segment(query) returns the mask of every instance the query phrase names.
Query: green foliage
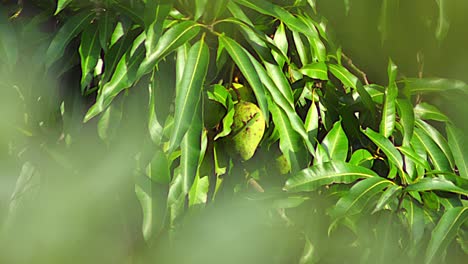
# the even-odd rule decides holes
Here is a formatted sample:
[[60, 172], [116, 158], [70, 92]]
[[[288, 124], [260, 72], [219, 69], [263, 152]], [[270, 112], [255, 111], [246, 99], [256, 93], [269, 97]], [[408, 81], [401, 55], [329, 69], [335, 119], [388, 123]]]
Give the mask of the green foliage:
[[[245, 238], [235, 240], [232, 250], [241, 249], [238, 263], [255, 259], [242, 243], [249, 234], [244, 228], [251, 228], [262, 238], [254, 237], [264, 263], [383, 263], [398, 261], [412, 263], [452, 263], [457, 253], [466, 260], [468, 176], [466, 149], [462, 133], [449, 115], [427, 99], [426, 95], [453, 92], [467, 96], [468, 86], [464, 81], [445, 78], [407, 77], [390, 58], [385, 79], [371, 84], [365, 72], [356, 66], [346, 54], [346, 43], [335, 39], [317, 1], [215, 0], [135, 0], [58, 1], [48, 5], [24, 4], [36, 10], [32, 16], [21, 15], [21, 6], [11, 5], [16, 14], [0, 17], [0, 85], [5, 91], [5, 124], [0, 124], [2, 155], [8, 152], [21, 169], [11, 196], [0, 208], [0, 222], [6, 235], [15, 228], [14, 221], [24, 216], [19, 208], [33, 203], [36, 190], [54, 190], [57, 175], [70, 175], [70, 185], [89, 172], [89, 166], [98, 167], [96, 174], [116, 174], [115, 178], [105, 176], [106, 184], [119, 186], [110, 196], [127, 201], [138, 199], [138, 214], [122, 208], [123, 222], [141, 216], [131, 233], [141, 239], [141, 245], [135, 242], [133, 254], [168, 263], [185, 263], [186, 257], [176, 253], [180, 246], [198, 247], [197, 241], [181, 242], [180, 237], [188, 234], [203, 241], [208, 236], [199, 234], [209, 220], [196, 218], [225, 201], [240, 200], [241, 206], [215, 211], [219, 214], [236, 212], [247, 214], [238, 227]], [[398, 1], [382, 1], [378, 28], [383, 42], [388, 39], [392, 17], [398, 8]], [[447, 37], [450, 26], [446, 1], [437, 0], [438, 15], [435, 36], [440, 43]], [[229, 237], [236, 226], [224, 226], [223, 219], [216, 220], [209, 232], [220, 232]], [[191, 263], [229, 262], [224, 259], [194, 257]], [[48, 21], [59, 26], [46, 32], [33, 30], [45, 25]], [[13, 251], [0, 259], [10, 264], [17, 257]], [[94, 179], [81, 190], [106, 191], [89, 187], [103, 179]], [[346, 13], [354, 12], [352, 1], [343, 1]], [[28, 37], [34, 40], [34, 50], [27, 46]], [[253, 128], [259, 131], [254, 138], [247, 138]], [[64, 259], [42, 256], [41, 261]], [[82, 143], [96, 148], [81, 150]], [[65, 83], [66, 91], [54, 92]], [[257, 211], [262, 222], [253, 221]], [[215, 249], [226, 250], [210, 240]], [[247, 104], [255, 110], [240, 109]], [[249, 204], [244, 211], [236, 208]], [[124, 196], [122, 189], [132, 190]]]

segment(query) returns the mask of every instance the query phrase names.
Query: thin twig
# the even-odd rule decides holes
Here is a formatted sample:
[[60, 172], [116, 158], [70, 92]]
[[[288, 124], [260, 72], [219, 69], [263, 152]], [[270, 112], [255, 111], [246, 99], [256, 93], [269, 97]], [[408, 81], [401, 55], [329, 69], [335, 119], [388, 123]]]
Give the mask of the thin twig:
[[360, 69], [354, 64], [353, 63], [351, 59], [343, 53], [342, 54], [342, 59], [343, 57], [350, 68], [361, 76], [363, 80], [366, 85], [369, 85], [369, 81], [368, 81], [366, 73]]

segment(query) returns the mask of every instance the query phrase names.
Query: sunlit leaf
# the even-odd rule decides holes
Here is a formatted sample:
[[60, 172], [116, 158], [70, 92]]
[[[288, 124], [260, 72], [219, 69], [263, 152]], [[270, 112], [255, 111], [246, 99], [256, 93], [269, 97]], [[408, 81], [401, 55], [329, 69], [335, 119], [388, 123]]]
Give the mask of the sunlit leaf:
[[94, 16], [94, 12], [84, 11], [68, 19], [65, 23], [59, 30], [55, 36], [50, 44], [45, 56], [46, 60], [46, 67], [50, 67], [54, 62], [60, 59], [64, 52], [66, 47], [72, 39], [76, 37], [83, 29], [87, 27]]
[[264, 115], [266, 120], [268, 120], [269, 115], [264, 87], [258, 76], [254, 67], [250, 59], [246, 50], [235, 41], [228, 37], [224, 36], [220, 36], [219, 40], [221, 41], [228, 52], [240, 70], [251, 86], [257, 100], [259, 107]]
[[339, 121], [334, 124], [332, 129], [326, 135], [322, 142], [323, 147], [326, 149], [331, 159], [334, 160], [346, 161], [347, 156], [348, 152], [348, 139], [341, 125], [341, 121]]
[[175, 113], [175, 121], [170, 143], [170, 152], [174, 151], [179, 145], [181, 140], [189, 128], [195, 112], [196, 107], [200, 99], [209, 64], [209, 50], [203, 38], [191, 47], [187, 59], [187, 63], [184, 69], [184, 77], [178, 85], [176, 98]]
[[81, 79], [81, 89], [83, 93], [87, 85], [88, 86], [92, 79], [93, 75], [92, 75], [98, 61], [100, 54], [101, 48], [100, 48], [98, 27], [96, 25], [85, 28], [81, 36], [81, 42], [79, 50], [81, 61], [82, 74]]
[[315, 79], [324, 80], [328, 80], [328, 70], [327, 65], [323, 62], [319, 62], [315, 63], [309, 64], [303, 66], [299, 71], [303, 74], [311, 78]]
[[334, 183], [351, 183], [359, 179], [374, 177], [379, 176], [374, 172], [366, 168], [362, 167], [339, 161], [333, 161], [325, 163], [318, 164], [303, 170], [293, 175], [286, 183], [284, 189], [291, 192], [312, 191], [322, 186]]

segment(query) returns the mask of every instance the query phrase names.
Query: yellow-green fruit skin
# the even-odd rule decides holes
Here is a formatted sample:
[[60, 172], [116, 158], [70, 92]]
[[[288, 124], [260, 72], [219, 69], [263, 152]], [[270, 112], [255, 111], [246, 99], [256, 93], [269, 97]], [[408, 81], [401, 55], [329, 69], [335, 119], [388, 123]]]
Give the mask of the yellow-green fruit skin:
[[235, 153], [239, 155], [244, 161], [249, 160], [254, 154], [263, 136], [265, 129], [265, 120], [261, 111], [256, 105], [250, 102], [242, 101], [235, 105], [234, 121], [232, 127], [232, 133], [234, 133], [231, 139], [233, 145], [232, 147]]

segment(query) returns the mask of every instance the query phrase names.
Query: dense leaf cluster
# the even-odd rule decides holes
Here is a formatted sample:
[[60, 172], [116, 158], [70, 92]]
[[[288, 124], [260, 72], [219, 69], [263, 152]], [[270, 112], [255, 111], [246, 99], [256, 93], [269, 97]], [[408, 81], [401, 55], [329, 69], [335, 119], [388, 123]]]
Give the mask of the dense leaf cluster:
[[[468, 167], [462, 134], [447, 116], [434, 105], [424, 100], [424, 95], [450, 90], [468, 94], [468, 85], [461, 81], [440, 78], [404, 77], [391, 59], [388, 63], [387, 81], [381, 84], [369, 82], [365, 73], [346, 56], [314, 1], [220, 0], [142, 0], [130, 1], [108, 0], [82, 1], [60, 0], [44, 4], [11, 5], [8, 19], [5, 13], [0, 28], [2, 90], [17, 90], [4, 98], [17, 98], [14, 111], [7, 112], [17, 132], [38, 140], [38, 144], [14, 136], [10, 153], [24, 163], [9, 205], [10, 214], [5, 220], [6, 231], [13, 220], [19, 193], [31, 191], [32, 179], [46, 175], [48, 166], [54, 166], [76, 177], [87, 173], [90, 165], [125, 163], [125, 185], [133, 188], [142, 210], [142, 222], [137, 225], [146, 246], [160, 252], [166, 238], [177, 248], [179, 231], [190, 225], [191, 216], [230, 199], [238, 199], [261, 205], [263, 223], [285, 231], [293, 242], [289, 252], [269, 252], [276, 263], [388, 263], [397, 261], [412, 263], [446, 263], [467, 259]], [[253, 157], [245, 161], [232, 151], [233, 137], [239, 133], [235, 107], [242, 100], [256, 104], [264, 119], [266, 129]], [[448, 29], [444, 19], [444, 1], [436, 1], [440, 8], [437, 38], [444, 39]], [[98, 138], [82, 153], [80, 147], [90, 133]], [[76, 156], [93, 154], [95, 148], [99, 152], [82, 163], [75, 160]], [[162, 255], [177, 264], [187, 261], [184, 257]], [[44, 165], [34, 156], [38, 154], [50, 157], [50, 164]], [[379, 28], [385, 37], [386, 21]], [[61, 87], [56, 95], [50, 86]], [[248, 120], [242, 129], [253, 128]], [[100, 173], [117, 173], [114, 168]], [[28, 10], [33, 16], [20, 15]], [[383, 10], [390, 4], [384, 1]]]

